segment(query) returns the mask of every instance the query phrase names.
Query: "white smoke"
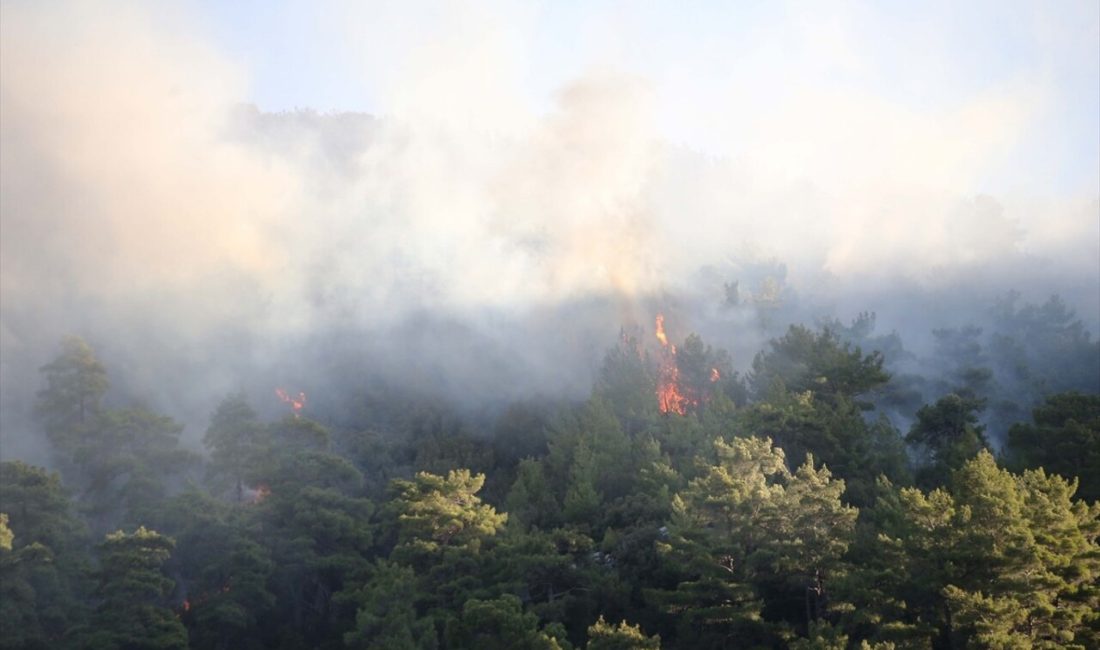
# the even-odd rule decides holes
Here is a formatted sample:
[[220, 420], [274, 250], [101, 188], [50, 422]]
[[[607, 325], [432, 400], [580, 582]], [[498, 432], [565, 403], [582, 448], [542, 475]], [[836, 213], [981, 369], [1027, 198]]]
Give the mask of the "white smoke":
[[[403, 3], [337, 12], [335, 39], [352, 39], [363, 79], [378, 94], [378, 117], [310, 113], [271, 114], [240, 105], [249, 97], [248, 68], [212, 43], [194, 12], [118, 5], [11, 3], [3, 7], [0, 108], [0, 271], [4, 435], [11, 440], [37, 384], [35, 372], [63, 333], [81, 333], [123, 364], [133, 386], [156, 386], [174, 374], [202, 383], [184, 402], [206, 404], [291, 341], [334, 327], [369, 340], [417, 314], [434, 313], [511, 354], [504, 321], [542, 320], [540, 336], [571, 325], [554, 319], [556, 306], [611, 295], [615, 308], [599, 312], [609, 338], [623, 321], [648, 322], [641, 297], [690, 288], [702, 266], [735, 270], [745, 263], [773, 259], [787, 263], [794, 289], [886, 295], [898, 280], [936, 289], [976, 278], [996, 288], [1021, 284], [1088, 294], [1100, 284], [1100, 186], [1065, 196], [990, 197], [981, 193], [982, 181], [1045, 116], [1052, 93], [1030, 74], [929, 110], [864, 90], [810, 82], [790, 58], [775, 64], [804, 82], [784, 89], [737, 63], [706, 97], [712, 104], [687, 110], [700, 121], [683, 131], [712, 134], [713, 152], [704, 154], [667, 141], [670, 94], [678, 86], [666, 68], [647, 75], [646, 58], [623, 59], [632, 44], [612, 34], [547, 103], [533, 101], [525, 77], [532, 63], [523, 37], [538, 28], [539, 12], [446, 3], [430, 11], [405, 10]], [[520, 355], [535, 370], [530, 386], [573, 384], [567, 364], [600, 352], [591, 344], [563, 360], [562, 349], [584, 337], [566, 331], [549, 346]], [[844, 27], [811, 21], [805, 33], [817, 35], [837, 71], [857, 67], [863, 55], [848, 48]], [[430, 365], [425, 371], [468, 369], [457, 360]], [[1095, 292], [1083, 315], [1096, 315]], [[578, 321], [577, 332], [600, 329]], [[444, 342], [427, 350], [443, 357]]]

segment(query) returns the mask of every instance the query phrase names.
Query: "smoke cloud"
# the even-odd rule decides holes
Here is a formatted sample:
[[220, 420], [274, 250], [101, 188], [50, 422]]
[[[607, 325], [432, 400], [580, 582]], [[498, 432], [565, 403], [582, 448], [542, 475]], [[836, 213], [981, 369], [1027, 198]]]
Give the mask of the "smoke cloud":
[[[275, 381], [323, 395], [336, 382], [383, 376], [473, 401], [544, 394], [583, 395], [603, 352], [623, 326], [648, 326], [657, 308], [676, 312], [671, 334], [701, 331], [732, 350], [742, 368], [767, 335], [754, 312], [779, 280], [795, 319], [878, 310], [883, 326], [924, 335], [933, 326], [965, 322], [977, 296], [987, 301], [1013, 287], [1036, 300], [1060, 291], [1094, 330], [1100, 320], [1100, 187], [996, 197], [982, 191], [985, 176], [1008, 162], [1057, 100], [1044, 80], [1030, 73], [930, 108], [868, 91], [811, 81], [798, 56], [776, 65], [800, 82], [786, 89], [739, 63], [715, 84], [694, 125], [667, 128], [678, 85], [666, 68], [622, 54], [634, 49], [628, 37], [608, 38], [543, 102], [533, 100], [525, 79], [524, 36], [541, 20], [538, 11], [504, 11], [485, 5], [407, 11], [399, 5], [337, 11], [331, 28], [378, 101], [375, 113], [267, 112], [250, 104], [249, 69], [207, 35], [197, 11], [115, 5], [5, 3], [0, 42], [0, 271], [0, 396], [4, 455], [34, 455], [28, 418], [41, 366], [68, 332], [87, 337], [107, 361], [120, 392], [152, 403], [189, 423], [188, 435], [196, 440], [213, 403], [238, 387], [269, 394]], [[842, 27], [811, 20], [805, 28], [838, 71], [860, 65]], [[748, 302], [718, 318], [725, 283], [737, 281]], [[705, 133], [715, 147], [702, 152], [689, 143], [691, 133]]]

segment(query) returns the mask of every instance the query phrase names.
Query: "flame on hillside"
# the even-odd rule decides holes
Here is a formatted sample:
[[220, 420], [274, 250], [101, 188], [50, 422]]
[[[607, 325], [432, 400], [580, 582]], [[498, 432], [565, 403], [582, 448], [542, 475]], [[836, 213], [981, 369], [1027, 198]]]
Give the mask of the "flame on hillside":
[[291, 394], [283, 388], [276, 388], [275, 393], [279, 400], [290, 406], [295, 417], [299, 416], [301, 411], [305, 407], [307, 399], [304, 392], [298, 392], [296, 396]]
[[252, 504], [257, 504], [262, 502], [270, 495], [271, 491], [269, 486], [265, 484], [260, 484], [254, 489], [247, 489], [246, 494], [247, 503]]
[[681, 393], [679, 369], [676, 359], [676, 347], [668, 342], [664, 329], [664, 318], [662, 314], [656, 314], [656, 337], [661, 344], [661, 348], [658, 358], [657, 396], [659, 408], [662, 413], [674, 413], [684, 416], [689, 400]]
[[194, 598], [194, 602], [190, 597], [184, 597], [179, 609], [176, 613], [176, 617], [179, 618], [184, 614], [188, 612], [195, 606], [200, 606], [213, 597], [219, 594], [229, 593], [232, 589], [230, 583], [226, 582], [218, 589], [213, 592], [209, 592], [201, 594]]
[[[660, 411], [666, 414], [671, 413], [685, 415], [689, 407], [697, 406], [709, 400], [709, 391], [700, 386], [692, 387], [683, 383], [677, 357], [677, 349], [674, 344], [670, 344], [664, 329], [664, 315], [659, 313], [655, 320], [655, 336], [662, 346], [658, 355], [658, 366], [656, 394]], [[717, 368], [710, 368], [709, 381], [714, 384], [721, 380], [721, 374]]]
[[[667, 348], [669, 346], [667, 337], [664, 331], [664, 315], [659, 313], [656, 315], [655, 324], [656, 330], [655, 335], [656, 337], [663, 347]], [[675, 349], [673, 345], [672, 352], [675, 355]]]

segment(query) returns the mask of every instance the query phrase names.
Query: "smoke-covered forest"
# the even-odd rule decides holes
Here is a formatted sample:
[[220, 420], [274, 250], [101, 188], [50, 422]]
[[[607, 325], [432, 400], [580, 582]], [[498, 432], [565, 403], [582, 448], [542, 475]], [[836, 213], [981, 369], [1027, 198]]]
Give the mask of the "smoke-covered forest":
[[[659, 313], [651, 329], [625, 330], [605, 355], [587, 399], [527, 399], [474, 415], [442, 398], [383, 387], [351, 397], [357, 412], [342, 422], [311, 406], [307, 393], [279, 387], [270, 395], [227, 394], [210, 414], [200, 454], [179, 444], [182, 425], [139, 402], [110, 407], [111, 373], [84, 340], [69, 337], [43, 368], [35, 414], [57, 472], [11, 460], [0, 465], [2, 641], [6, 648], [594, 648], [1097, 647], [1100, 632], [1100, 348], [1058, 298], [1010, 312], [988, 351], [978, 328], [933, 331], [946, 372], [931, 376], [889, 371], [905, 350], [898, 335], [875, 336], [873, 315], [813, 326], [795, 325], [763, 347], [744, 375], [733, 370], [729, 354], [692, 333], [677, 341]], [[282, 415], [262, 419], [253, 404], [256, 399], [282, 404]], [[1015, 384], [996, 381], [991, 367], [1010, 364]]]
[[646, 3], [478, 0], [161, 2], [0, 0], [0, 649], [717, 649], [1100, 648], [1100, 6], [1094, 1], [975, 0], [964, 3]]

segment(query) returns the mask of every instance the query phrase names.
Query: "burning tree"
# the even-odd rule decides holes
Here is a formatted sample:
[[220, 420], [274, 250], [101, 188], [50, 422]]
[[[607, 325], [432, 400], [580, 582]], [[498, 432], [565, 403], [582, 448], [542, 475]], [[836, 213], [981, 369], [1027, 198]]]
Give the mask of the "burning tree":
[[307, 398], [305, 393], [300, 391], [295, 394], [288, 391], [282, 388], [275, 388], [275, 393], [278, 399], [283, 403], [291, 407], [292, 412], [295, 417], [299, 417], [307, 402]]
[[661, 346], [657, 357], [658, 365], [656, 394], [660, 411], [665, 414], [672, 413], [684, 415], [706, 404], [713, 396], [722, 377], [731, 375], [729, 356], [721, 351], [717, 352], [703, 343], [702, 338], [695, 334], [688, 336], [681, 348], [669, 342], [664, 326], [664, 314], [657, 314], [655, 321], [655, 335]]

